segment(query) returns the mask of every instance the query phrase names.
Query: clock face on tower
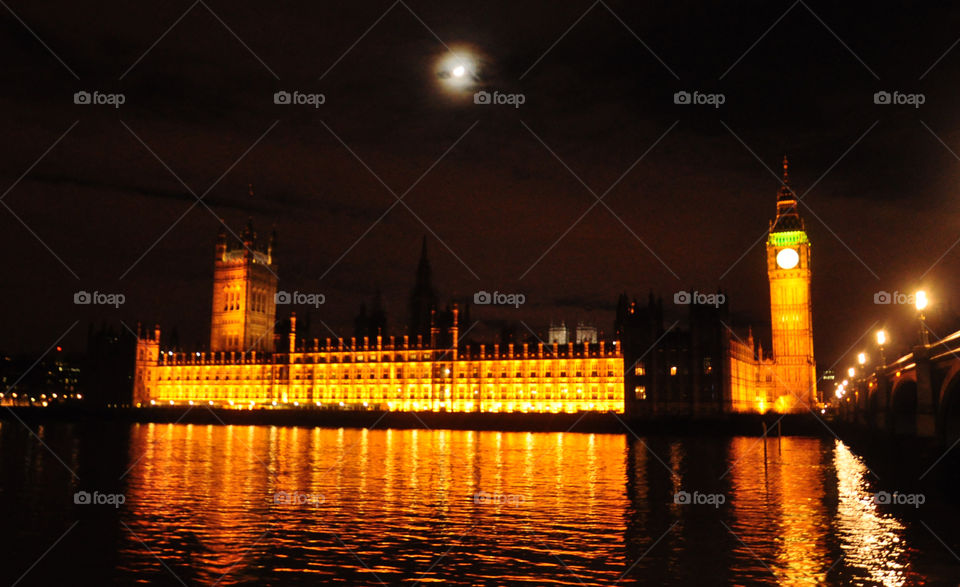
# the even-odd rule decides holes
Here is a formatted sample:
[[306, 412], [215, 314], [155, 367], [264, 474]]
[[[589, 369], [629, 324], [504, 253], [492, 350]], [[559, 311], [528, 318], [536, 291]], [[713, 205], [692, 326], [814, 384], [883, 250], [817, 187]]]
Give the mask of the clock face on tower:
[[799, 262], [799, 254], [794, 248], [784, 248], [778, 252], [776, 257], [777, 265], [782, 269], [793, 269]]

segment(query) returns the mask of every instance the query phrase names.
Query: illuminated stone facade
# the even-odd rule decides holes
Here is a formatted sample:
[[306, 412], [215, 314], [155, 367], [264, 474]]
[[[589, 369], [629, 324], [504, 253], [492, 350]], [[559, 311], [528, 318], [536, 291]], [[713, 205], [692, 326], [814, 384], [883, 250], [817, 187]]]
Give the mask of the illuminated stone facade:
[[291, 317], [291, 334], [280, 352], [269, 352], [278, 347], [274, 335], [277, 282], [273, 264], [274, 236], [265, 248], [259, 247], [252, 226], [248, 225], [240, 246], [228, 247], [226, 234], [221, 231], [216, 244], [210, 352], [177, 352], [161, 349], [159, 325], [152, 334], [138, 333], [133, 401], [136, 406], [201, 404], [239, 408], [282, 407], [470, 412], [538, 412], [623, 411], [623, 357], [618, 343], [463, 345], [458, 339], [458, 309], [438, 314], [428, 306], [435, 303], [424, 242], [411, 309], [418, 322], [402, 340], [378, 336], [297, 343], [295, 315]]
[[772, 358], [763, 356], [762, 348], [754, 357], [752, 336], [748, 344], [732, 339], [729, 356], [731, 377], [731, 410], [741, 412], [805, 412], [817, 406], [817, 384], [813, 342], [811, 298], [811, 246], [798, 211], [796, 194], [789, 187], [787, 161], [785, 157], [783, 184], [778, 192], [776, 217], [771, 223], [766, 245], [766, 253], [771, 305]]
[[210, 347], [211, 351], [239, 351], [250, 350], [265, 351], [274, 349], [275, 301], [278, 280], [273, 263], [273, 251], [275, 244], [275, 234], [271, 238], [266, 247], [260, 247], [251, 223], [243, 231], [242, 242], [229, 247], [226, 232], [221, 230], [217, 240], [215, 255]]
[[811, 246], [804, 228], [804, 223], [798, 212], [796, 194], [788, 187], [787, 162], [784, 158], [784, 185], [779, 189], [776, 219], [772, 222], [766, 246], [771, 303], [771, 318], [774, 368], [773, 373], [772, 400], [778, 412], [803, 412], [816, 406], [816, 367], [814, 357], [811, 300]]
[[746, 340], [741, 340], [731, 335], [729, 339], [729, 359], [730, 410], [739, 413], [763, 413], [769, 410], [776, 410], [776, 405], [770, 400], [773, 396], [774, 364], [773, 359], [763, 358], [762, 348], [757, 352], [751, 331]]
[[[385, 318], [358, 316], [357, 329], [369, 335], [350, 339], [296, 340], [296, 317], [291, 316], [291, 335], [281, 345], [275, 335], [277, 280], [273, 261], [274, 237], [266, 247], [259, 247], [251, 225], [244, 231], [242, 246], [229, 247], [222, 232], [216, 246], [210, 351], [184, 353], [161, 349], [159, 326], [151, 334], [138, 337], [133, 402], [137, 406], [201, 404], [242, 409], [272, 407], [469, 412], [553, 412], [610, 411], [642, 416], [805, 411], [817, 405], [810, 299], [810, 244], [787, 182], [785, 160], [784, 179], [767, 242], [767, 267], [771, 293], [772, 357], [757, 349], [751, 333], [744, 341], [730, 330], [728, 307], [722, 292], [716, 293], [717, 305], [689, 304], [689, 331], [664, 326], [662, 302], [651, 297], [646, 309], [622, 296], [617, 305], [615, 341], [486, 345], [466, 344], [459, 340], [458, 308], [438, 313], [424, 243], [410, 305], [411, 319], [407, 335], [399, 339], [379, 335]], [[552, 328], [549, 339], [559, 338]]]
[[[536, 412], [623, 411], [623, 358], [617, 343], [550, 345], [473, 345], [445, 348], [390, 339], [328, 339], [295, 346], [295, 335], [290, 336], [288, 352], [267, 354], [254, 352], [175, 353], [159, 349], [160, 328], [150, 335], [141, 336], [138, 345], [134, 400], [135, 406], [201, 404], [239, 408], [284, 407], [469, 412]], [[456, 327], [449, 335], [456, 341]]]

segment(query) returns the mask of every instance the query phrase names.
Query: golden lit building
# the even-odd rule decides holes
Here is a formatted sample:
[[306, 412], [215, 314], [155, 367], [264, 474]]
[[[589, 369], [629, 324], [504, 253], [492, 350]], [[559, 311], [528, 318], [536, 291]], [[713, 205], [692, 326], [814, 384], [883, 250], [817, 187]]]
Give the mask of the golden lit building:
[[233, 408], [284, 407], [469, 412], [538, 412], [623, 411], [623, 358], [617, 343], [572, 344], [473, 345], [458, 347], [456, 325], [451, 330], [451, 348], [409, 343], [409, 339], [331, 339], [296, 345], [294, 316], [286, 353], [271, 353], [230, 351], [179, 353], [159, 349], [160, 327], [150, 335], [141, 335], [138, 343], [134, 398], [135, 406], [201, 404]]
[[226, 231], [222, 229], [218, 235], [215, 251], [214, 282], [213, 288], [210, 351], [272, 350], [274, 345], [275, 307], [275, 297], [278, 281], [273, 262], [273, 252], [276, 234], [272, 235], [266, 247], [260, 247], [251, 221], [244, 230], [239, 246], [228, 247]]
[[252, 227], [249, 223], [238, 246], [229, 247], [223, 230], [218, 236], [215, 253], [210, 352], [177, 352], [160, 349], [160, 326], [151, 333], [138, 333], [133, 401], [136, 406], [199, 404], [238, 408], [275, 407], [471, 412], [538, 412], [623, 411], [623, 356], [618, 342], [586, 342], [578, 344], [462, 345], [458, 339], [458, 308], [453, 307], [451, 325], [442, 333], [436, 313], [427, 309], [426, 337], [372, 337], [296, 342], [296, 317], [291, 315], [291, 331], [284, 352], [267, 352], [277, 347], [274, 335], [277, 283], [273, 258], [275, 234], [264, 249], [259, 247]]
[[787, 161], [784, 157], [784, 180], [778, 194], [777, 215], [771, 226], [766, 246], [771, 302], [771, 320], [774, 366], [772, 399], [780, 412], [806, 411], [816, 405], [816, 369], [813, 346], [811, 298], [811, 246], [798, 212], [796, 195], [788, 186]]
[[771, 402], [774, 373], [774, 361], [768, 358], [764, 360], [762, 346], [757, 354], [754, 344], [752, 329], [746, 340], [742, 341], [731, 335], [729, 339], [729, 352], [730, 410], [734, 412], [754, 412], [763, 413], [776, 407]]
[[776, 218], [771, 221], [766, 246], [767, 267], [771, 305], [772, 358], [763, 356], [762, 348], [754, 355], [752, 335], [746, 343], [731, 339], [729, 358], [731, 377], [731, 410], [740, 412], [747, 411], [804, 412], [816, 406], [816, 369], [813, 351], [811, 296], [811, 246], [797, 209], [798, 202], [793, 190], [789, 188], [787, 158], [783, 160], [783, 184], [778, 192]]
[[[240, 408], [283, 407], [469, 412], [554, 412], [607, 411], [635, 414], [698, 414], [730, 412], [804, 411], [815, 406], [816, 399], [810, 295], [810, 246], [788, 178], [784, 159], [784, 184], [778, 193], [776, 218], [771, 223], [766, 248], [771, 300], [772, 357], [756, 352], [752, 332], [744, 342], [736, 338], [725, 324], [725, 301], [715, 308], [691, 304], [691, 330], [686, 333], [664, 331], [661, 302], [642, 314], [622, 296], [618, 304], [617, 339], [609, 342], [586, 337], [583, 342], [489, 345], [465, 344], [458, 340], [458, 308], [438, 314], [424, 245], [411, 304], [411, 331], [401, 338], [379, 336], [380, 329], [368, 328], [369, 336], [306, 341], [297, 339], [295, 317], [291, 316], [291, 335], [283, 346], [274, 335], [278, 289], [274, 261], [275, 235], [262, 247], [249, 223], [240, 242], [229, 247], [224, 231], [218, 237], [215, 252], [210, 351], [184, 353], [160, 349], [160, 328], [138, 338], [133, 402], [136, 406], [198, 404]], [[625, 361], [629, 359], [630, 369], [625, 382]]]

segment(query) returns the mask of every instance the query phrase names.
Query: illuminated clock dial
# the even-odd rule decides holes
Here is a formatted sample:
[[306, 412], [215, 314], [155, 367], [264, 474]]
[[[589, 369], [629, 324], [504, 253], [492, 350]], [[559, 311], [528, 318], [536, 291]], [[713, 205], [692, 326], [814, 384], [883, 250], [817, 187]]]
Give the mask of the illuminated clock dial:
[[784, 248], [778, 252], [776, 259], [778, 266], [783, 269], [791, 269], [797, 266], [799, 262], [799, 256], [797, 251], [792, 248]]

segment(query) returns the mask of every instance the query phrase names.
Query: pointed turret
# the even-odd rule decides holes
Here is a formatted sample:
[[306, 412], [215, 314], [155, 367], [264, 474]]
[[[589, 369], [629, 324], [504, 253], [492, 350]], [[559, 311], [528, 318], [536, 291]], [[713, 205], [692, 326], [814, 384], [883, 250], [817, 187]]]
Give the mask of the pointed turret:
[[788, 163], [788, 159], [784, 155], [783, 162], [783, 178], [777, 196], [777, 214], [775, 219], [771, 223], [770, 232], [776, 232], [800, 230], [804, 230], [803, 222], [799, 215], [797, 208], [798, 204], [798, 199], [796, 194], [789, 184]]
[[277, 234], [276, 225], [274, 224], [272, 228], [270, 237], [268, 242], [267, 251], [267, 259], [269, 264], [272, 264], [272, 258], [276, 251], [277, 239]]
[[431, 330], [431, 312], [437, 308], [437, 295], [432, 283], [432, 273], [428, 257], [426, 236], [423, 237], [420, 256], [416, 272], [415, 282], [410, 299], [410, 315], [409, 332], [411, 337], [422, 336], [424, 340], [430, 340]]
[[227, 233], [225, 225], [221, 219], [221, 225], [217, 234], [217, 238], [215, 248], [215, 260], [224, 261], [227, 249]]
[[256, 234], [254, 230], [252, 218], [249, 218], [246, 226], [242, 234], [243, 247], [245, 248], [244, 254], [245, 258], [253, 258], [253, 250], [256, 240]]

